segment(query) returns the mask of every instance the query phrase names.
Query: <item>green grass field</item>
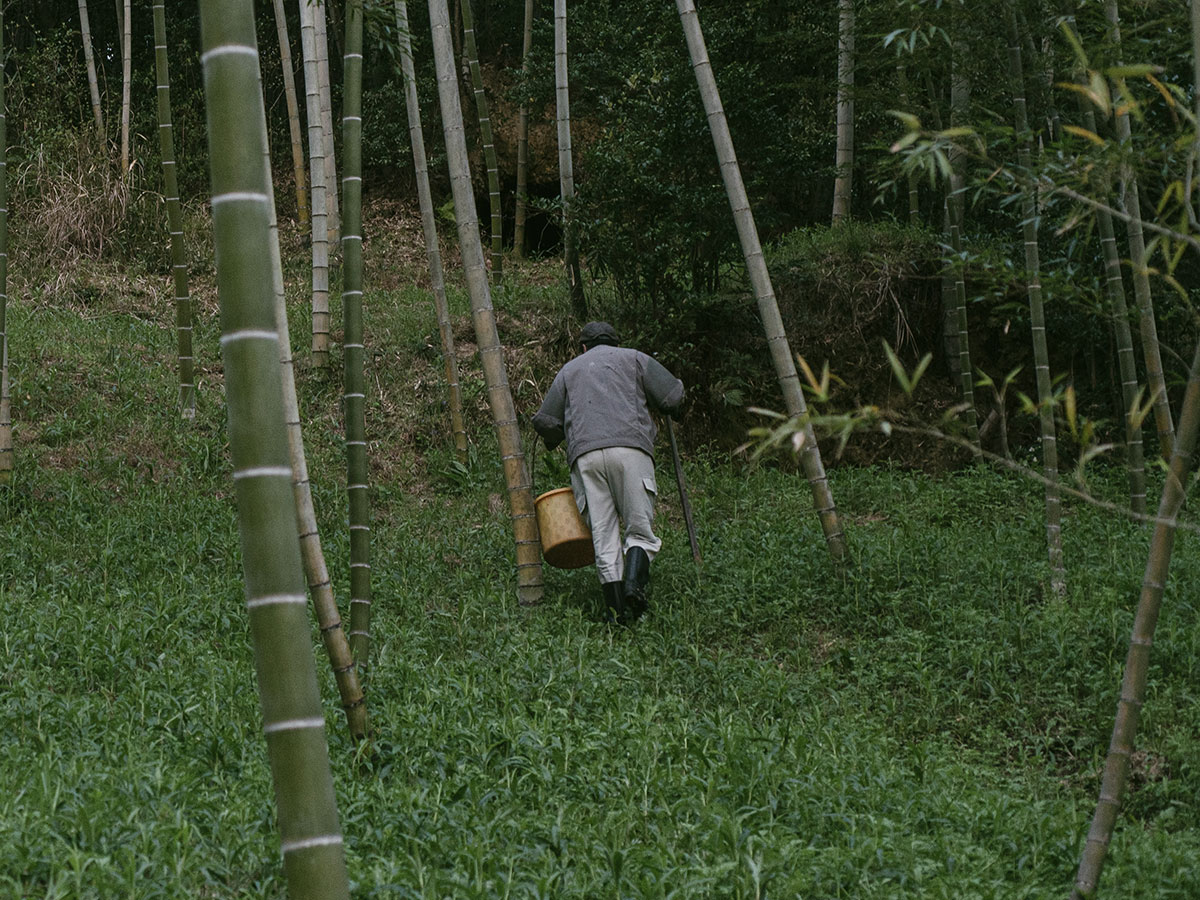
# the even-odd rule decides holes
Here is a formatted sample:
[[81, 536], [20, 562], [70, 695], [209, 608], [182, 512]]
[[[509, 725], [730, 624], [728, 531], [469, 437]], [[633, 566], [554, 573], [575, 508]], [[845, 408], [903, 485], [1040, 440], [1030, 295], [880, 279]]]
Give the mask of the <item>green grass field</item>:
[[[693, 567], [676, 498], [664, 496], [659, 516], [666, 547], [655, 563], [651, 615], [628, 631], [594, 621], [595, 575], [547, 569], [547, 600], [535, 609], [518, 606], [502, 484], [475, 368], [464, 368], [475, 445], [470, 466], [454, 466], [442, 429], [433, 318], [420, 291], [399, 288], [367, 295], [372, 362], [374, 653], [367, 693], [375, 736], [368, 753], [350, 745], [314, 628], [348, 866], [357, 898], [1045, 898], [1067, 896], [1099, 784], [1148, 538], [1145, 528], [1073, 500], [1064, 527], [1069, 594], [1056, 600], [1046, 590], [1039, 486], [983, 468], [936, 478], [892, 469], [832, 468], [831, 480], [853, 551], [844, 572], [831, 566], [803, 479], [778, 467], [748, 468], [708, 452], [687, 460], [705, 566]], [[177, 422], [168, 310], [76, 293], [51, 300], [36, 291], [10, 306], [18, 474], [0, 494], [0, 607], [5, 613], [0, 684], [0, 896], [18, 898], [278, 898], [284, 891], [242, 589], [211, 303], [199, 322], [202, 365], [198, 420]], [[1181, 535], [1156, 643], [1131, 792], [1101, 884], [1102, 897], [1200, 897], [1200, 570], [1194, 534]], [[326, 552], [344, 610], [348, 569], [337, 385], [301, 371], [302, 406]], [[536, 373], [512, 379], [524, 413], [539, 397]], [[533, 290], [499, 295], [496, 306], [514, 319]], [[1120, 473], [1098, 472], [1093, 488], [1119, 500]], [[306, 320], [298, 309], [293, 344], [303, 349]], [[664, 450], [659, 484], [673, 484]], [[541, 459], [538, 489], [552, 485]]]

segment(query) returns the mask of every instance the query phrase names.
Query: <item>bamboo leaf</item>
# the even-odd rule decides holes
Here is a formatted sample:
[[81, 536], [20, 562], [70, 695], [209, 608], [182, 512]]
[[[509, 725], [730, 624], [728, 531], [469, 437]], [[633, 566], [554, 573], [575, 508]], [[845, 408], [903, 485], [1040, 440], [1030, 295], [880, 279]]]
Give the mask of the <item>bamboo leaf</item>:
[[1093, 131], [1078, 126], [1067, 124], [1062, 125], [1064, 131], [1083, 138], [1101, 147], [1105, 146], [1106, 142]]
[[1079, 435], [1077, 424], [1077, 404], [1075, 391], [1073, 385], [1068, 385], [1064, 393], [1064, 413], [1072, 436], [1078, 440]]
[[1163, 71], [1161, 66], [1149, 64], [1126, 64], [1105, 69], [1105, 74], [1114, 79], [1129, 78], [1134, 78], [1150, 76], [1154, 73]]
[[1164, 84], [1152, 75], [1147, 72], [1146, 78], [1156, 89], [1164, 99], [1170, 108], [1174, 109], [1176, 105], [1175, 100]]
[[888, 113], [897, 119], [907, 128], [911, 131], [919, 132], [921, 129], [921, 123], [918, 117], [910, 113], [899, 110], [888, 110]]
[[889, 364], [896, 378], [905, 394], [911, 396], [912, 394], [913, 384], [904, 368], [904, 366], [886, 340], [882, 340], [883, 347]]

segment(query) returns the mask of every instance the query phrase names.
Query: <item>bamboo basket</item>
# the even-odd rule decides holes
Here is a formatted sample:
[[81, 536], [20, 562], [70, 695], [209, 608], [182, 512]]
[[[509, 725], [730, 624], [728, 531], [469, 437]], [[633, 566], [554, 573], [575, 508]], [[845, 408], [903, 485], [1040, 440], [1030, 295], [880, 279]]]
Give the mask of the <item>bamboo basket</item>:
[[579, 514], [572, 488], [566, 487], [546, 492], [536, 498], [535, 506], [544, 560], [552, 566], [564, 569], [575, 569], [594, 563], [594, 549], [590, 530]]

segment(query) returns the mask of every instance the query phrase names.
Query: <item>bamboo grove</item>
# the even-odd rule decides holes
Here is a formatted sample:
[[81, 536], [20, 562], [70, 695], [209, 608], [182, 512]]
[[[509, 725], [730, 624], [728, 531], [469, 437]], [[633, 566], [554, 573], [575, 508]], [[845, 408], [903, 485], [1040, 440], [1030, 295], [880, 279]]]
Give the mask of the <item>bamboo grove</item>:
[[[829, 452], [862, 431], [921, 430], [890, 406], [847, 401], [800, 351], [806, 315], [781, 308], [770, 263], [780, 210], [754, 216], [774, 191], [742, 109], [722, 102], [723, 57], [733, 44], [727, 21], [709, 25], [714, 61], [693, 0], [653, 12], [661, 67], [596, 87], [568, 74], [598, 75], [606, 48], [579, 44], [576, 34], [603, 35], [598, 7], [584, 3], [578, 31], [566, 0], [499, 11], [486, 2], [429, 0], [419, 42], [405, 2], [273, 2], [280, 67], [260, 59], [253, 3], [200, 0], [200, 50], [190, 59], [168, 4], [151, 4], [158, 146], [173, 301], [180, 428], [195, 427], [205, 358], [220, 352], [247, 610], [289, 895], [295, 898], [350, 896], [307, 606], [326, 652], [350, 735], [366, 755], [373, 734], [364, 690], [372, 654], [371, 513], [372, 386], [373, 334], [364, 244], [371, 236], [371, 178], [386, 170], [369, 155], [388, 140], [371, 134], [370, 92], [392, 77], [403, 91], [404, 183], [419, 208], [431, 303], [426, 310], [444, 372], [447, 445], [464, 471], [472, 456], [464, 385], [478, 373], [506, 495], [513, 550], [504, 577], [522, 607], [542, 604], [546, 592], [533, 490], [535, 469], [495, 300], [516, 284], [533, 241], [530, 219], [541, 220], [561, 280], [563, 332], [574, 333], [587, 317], [649, 305], [658, 338], [677, 328], [704, 331], [684, 314], [712, 268], [757, 314], [756, 346], [775, 384], [764, 405], [783, 408], [762, 440], [791, 448], [803, 475], [834, 572], [857, 563], [826, 469]], [[1046, 603], [1068, 596], [1067, 577], [1072, 473], [1102, 454], [1123, 460], [1128, 514], [1146, 521], [1147, 558], [1099, 800], [1085, 839], [1072, 897], [1094, 897], [1130, 778], [1150, 659], [1200, 424], [1200, 341], [1186, 370], [1180, 350], [1196, 333], [1189, 278], [1200, 264], [1194, 173], [1200, 165], [1200, 17], [1148, 19], [1124, 39], [1118, 0], [1051, 8], [1031, 0], [1002, 0], [994, 17], [976, 17], [960, 2], [836, 0], [822, 6], [830, 72], [817, 221], [843, 231], [872, 216], [891, 216], [937, 235], [936, 348], [952, 396], [932, 433], [967, 447], [970, 467], [996, 462], [1034, 471], [1042, 487]], [[88, 87], [78, 90], [93, 142], [128, 191], [139, 170], [133, 67], [143, 8], [124, 0], [98, 54], [87, 2], [78, 0], [78, 44]], [[302, 428], [305, 381], [341, 391], [348, 540], [348, 630], [344, 628], [319, 532]], [[641, 137], [630, 182], [610, 189], [597, 174], [622, 168], [614, 143], [641, 104], [682, 117], [677, 198], [694, 189], [694, 208], [633, 209], [661, 149]], [[202, 72], [211, 194], [189, 198], [180, 180], [169, 68], [181, 62]], [[221, 335], [205, 346], [190, 291], [185, 215], [189, 202], [211, 218]], [[1111, 398], [1091, 400], [1069, 338], [1062, 296], [1072, 275], [1092, 286], [1075, 298], [1112, 357]], [[0, 484], [12, 481], [15, 459], [9, 373], [7, 164], [0, 158]], [[286, 205], [304, 242], [303, 308], [308, 352], [294, 358], [276, 182], [291, 178]], [[1005, 382], [981, 367], [1017, 359], [986, 347], [987, 301], [1000, 298], [989, 315], [1025, 326], [1021, 362]], [[899, 326], [885, 351], [909, 399], [928, 364]], [[265, 90], [278, 79], [285, 99], [290, 166], [273, 165]], [[476, 357], [466, 364], [457, 350], [447, 277], [466, 293]], [[96, 62], [121, 65], [117, 138], [110, 146]], [[649, 271], [647, 259], [711, 239], [723, 246], [708, 259]], [[1023, 460], [1010, 459], [1009, 385], [1030, 417]], [[764, 2], [750, 5], [793, 39], [806, 27], [801, 14]], [[480, 56], [513, 45], [506, 82]], [[543, 128], [541, 175], [532, 179], [531, 125]], [[4, 80], [0, 77], [0, 155], [7, 150]], [[684, 235], [661, 236], [658, 220], [674, 217]], [[441, 120], [427, 149], [422, 112]], [[342, 321], [334, 328], [329, 296], [339, 288]], [[464, 122], [463, 89], [471, 92], [476, 116]], [[1158, 503], [1150, 491], [1156, 470], [1166, 474]], [[1158, 49], [1175, 55], [1170, 63], [1142, 62]], [[1106, 417], [1114, 422], [1109, 444], [1096, 437]], [[305, 101], [296, 94], [292, 33]], [[1155, 44], [1146, 33], [1168, 25], [1172, 35]], [[341, 104], [341, 134], [332, 127], [335, 97]], [[732, 65], [735, 96], [749, 102]], [[521, 25], [499, 39], [496, 23]], [[1091, 247], [1087, 266], [1069, 255]], [[476, 206], [487, 195], [486, 228]], [[1199, 67], [1179, 74], [1183, 56]]]

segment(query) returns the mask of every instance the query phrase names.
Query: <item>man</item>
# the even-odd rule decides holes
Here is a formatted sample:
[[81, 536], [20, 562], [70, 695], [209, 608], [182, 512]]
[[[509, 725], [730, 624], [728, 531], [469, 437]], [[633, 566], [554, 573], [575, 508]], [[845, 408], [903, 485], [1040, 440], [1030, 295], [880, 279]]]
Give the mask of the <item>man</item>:
[[[596, 566], [609, 619], [624, 624], [639, 617], [647, 608], [646, 589], [650, 579], [650, 562], [662, 545], [652, 530], [656, 489], [653, 456], [656, 429], [650, 411], [672, 414], [680, 408], [684, 395], [684, 385], [650, 355], [621, 346], [614, 328], [606, 322], [588, 322], [581, 331], [582, 353], [566, 364], [555, 377], [532, 423], [551, 451], [565, 439], [575, 501], [592, 532]], [[624, 540], [619, 530], [624, 522]]]

